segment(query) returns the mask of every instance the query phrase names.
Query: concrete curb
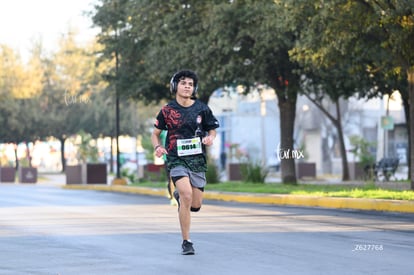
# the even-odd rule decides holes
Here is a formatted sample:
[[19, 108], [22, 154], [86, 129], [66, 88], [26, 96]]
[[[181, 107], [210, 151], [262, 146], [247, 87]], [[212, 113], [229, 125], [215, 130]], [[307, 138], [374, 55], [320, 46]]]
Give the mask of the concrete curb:
[[[204, 195], [205, 199], [211, 200], [230, 201], [246, 203], [284, 205], [310, 207], [317, 207], [339, 209], [350, 209], [374, 211], [401, 212], [402, 213], [414, 213], [414, 201], [375, 199], [346, 198], [291, 195], [263, 194], [250, 194], [238, 193], [220, 192], [206, 191]], [[90, 190], [120, 192], [158, 196], [166, 196], [166, 190], [158, 188], [137, 187], [114, 185], [93, 185], [76, 184], [72, 185], [63, 185], [64, 189]]]

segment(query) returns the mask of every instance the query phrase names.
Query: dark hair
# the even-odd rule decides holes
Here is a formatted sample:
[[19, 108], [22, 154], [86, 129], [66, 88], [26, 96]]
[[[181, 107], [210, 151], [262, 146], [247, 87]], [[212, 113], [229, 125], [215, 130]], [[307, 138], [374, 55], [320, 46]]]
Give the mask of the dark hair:
[[177, 89], [178, 82], [182, 79], [185, 78], [190, 78], [193, 80], [194, 84], [193, 97], [196, 94], [198, 86], [198, 78], [195, 72], [194, 72], [190, 70], [182, 70], [180, 71], [179, 71], [173, 75], [170, 81], [170, 90], [172, 93], [176, 93]]

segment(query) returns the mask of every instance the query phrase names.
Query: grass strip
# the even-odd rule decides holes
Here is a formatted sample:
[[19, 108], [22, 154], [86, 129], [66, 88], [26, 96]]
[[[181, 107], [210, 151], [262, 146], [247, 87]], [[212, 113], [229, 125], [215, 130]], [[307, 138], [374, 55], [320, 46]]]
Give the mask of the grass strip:
[[[247, 193], [281, 194], [304, 195], [327, 197], [367, 198], [374, 199], [410, 200], [414, 200], [414, 191], [410, 190], [394, 190], [376, 186], [373, 184], [356, 185], [338, 184], [301, 184], [295, 185], [275, 183], [269, 183], [263, 184], [257, 183], [235, 182], [224, 182], [216, 184], [207, 184], [206, 191], [236, 192]], [[156, 188], [166, 188], [166, 182], [141, 182], [132, 184], [132, 186], [140, 186]], [[409, 184], [403, 182], [400, 184]]]

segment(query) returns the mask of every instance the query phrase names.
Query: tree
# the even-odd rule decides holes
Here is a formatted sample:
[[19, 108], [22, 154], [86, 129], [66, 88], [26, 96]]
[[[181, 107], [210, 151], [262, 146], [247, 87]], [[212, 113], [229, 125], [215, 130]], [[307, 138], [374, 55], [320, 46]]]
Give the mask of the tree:
[[45, 71], [45, 75], [43, 79], [44, 86], [40, 108], [43, 115], [42, 124], [47, 131], [43, 137], [54, 136], [61, 142], [61, 153], [62, 169], [65, 170], [65, 143], [66, 139], [82, 130], [96, 137], [100, 134], [105, 134], [111, 131], [112, 127], [107, 116], [108, 110], [108, 106], [101, 95], [106, 88], [106, 84], [101, 80], [101, 73], [104, 68], [100, 66], [96, 66], [97, 59], [98, 45], [93, 41], [86, 46], [82, 46], [76, 43], [76, 33], [69, 30], [68, 34], [62, 37], [58, 50], [50, 57], [44, 58], [42, 62]]
[[[1, 110], [0, 114], [2, 123], [2, 127], [0, 131], [0, 141], [15, 144], [23, 143], [27, 144], [34, 141], [40, 137], [37, 128], [40, 118], [37, 102], [43, 84], [39, 81], [43, 76], [43, 72], [40, 65], [39, 52], [33, 52], [31, 57], [27, 66], [25, 66], [18, 55], [11, 49], [6, 46], [1, 46], [0, 51], [0, 84]], [[29, 166], [31, 165], [30, 151], [28, 150], [27, 158]], [[16, 169], [19, 165], [19, 161], [16, 153]]]
[[[286, 28], [282, 16], [274, 16], [286, 13], [283, 3], [268, 0], [259, 2], [255, 1], [177, 1], [114, 1], [101, 1], [102, 5], [98, 6], [94, 18], [95, 24], [102, 27], [102, 34], [114, 33], [114, 23], [123, 27], [118, 37], [124, 46], [120, 53], [120, 72], [132, 72], [133, 78], [127, 78], [129, 83], [120, 78], [118, 80], [126, 93], [137, 98], [153, 99], [169, 97], [167, 88], [171, 73], [181, 68], [194, 68], [201, 77], [200, 98], [206, 101], [214, 90], [225, 85], [244, 84], [247, 93], [250, 86], [256, 83], [265, 83], [276, 90], [279, 102], [281, 121], [281, 149], [293, 151], [293, 134], [297, 96], [300, 86], [299, 78], [295, 71], [298, 67], [297, 63], [290, 59], [289, 54], [300, 28]], [[282, 159], [282, 181], [296, 183], [294, 158]], [[114, 18], [105, 18], [112, 15], [111, 9], [117, 2], [121, 8]], [[113, 49], [115, 41], [100, 39], [107, 49]]]
[[348, 64], [352, 77], [358, 77], [363, 80], [356, 91], [352, 90], [347, 91], [363, 97], [381, 96], [398, 89], [402, 95], [406, 112], [410, 152], [410, 178], [414, 190], [414, 177], [411, 158], [414, 154], [412, 131], [410, 120], [414, 111], [412, 102], [414, 93], [412, 81], [414, 77], [414, 51], [412, 42], [414, 37], [414, 18], [413, 13], [414, 3], [407, 1], [367, 1], [359, 0], [347, 1], [335, 0], [330, 2], [320, 1], [304, 1], [307, 11], [311, 11], [314, 15], [310, 17], [300, 40], [299, 49], [300, 59], [319, 69], [333, 68], [338, 62], [342, 66]]

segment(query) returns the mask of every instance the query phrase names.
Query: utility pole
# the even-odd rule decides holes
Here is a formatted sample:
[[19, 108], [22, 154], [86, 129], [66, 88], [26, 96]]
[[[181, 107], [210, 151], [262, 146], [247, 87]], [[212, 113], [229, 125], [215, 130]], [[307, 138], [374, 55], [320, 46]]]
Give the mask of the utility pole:
[[[120, 119], [119, 100], [120, 102], [119, 95], [118, 83], [119, 79], [119, 33], [118, 22], [115, 28], [115, 39], [116, 43], [115, 54], [115, 91], [116, 103], [115, 101], [116, 107], [116, 124], [115, 128], [116, 144], [116, 176], [112, 183], [112, 184], [117, 185], [125, 185], [127, 184], [126, 180], [121, 178], [120, 169], [120, 154], [119, 145], [120, 123]], [[117, 2], [115, 2], [115, 7], [117, 10]]]

